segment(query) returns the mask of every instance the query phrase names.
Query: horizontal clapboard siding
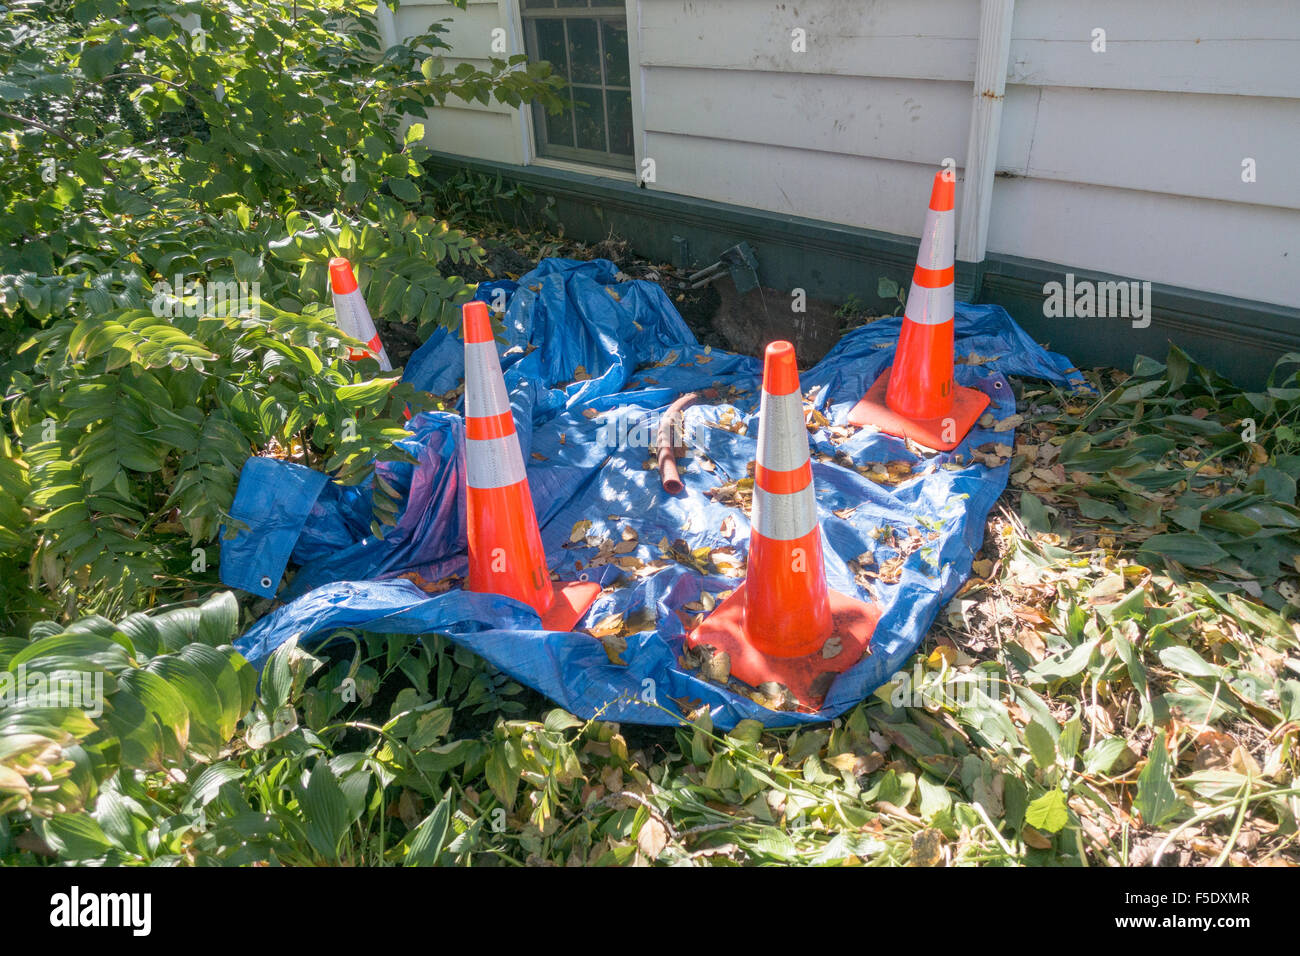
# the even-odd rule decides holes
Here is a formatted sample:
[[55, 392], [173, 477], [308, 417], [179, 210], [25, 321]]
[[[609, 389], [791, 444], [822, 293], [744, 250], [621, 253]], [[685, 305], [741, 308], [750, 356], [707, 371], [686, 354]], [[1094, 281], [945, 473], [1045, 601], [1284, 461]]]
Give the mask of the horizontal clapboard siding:
[[1006, 179], [995, 182], [992, 210], [990, 251], [1184, 287], [1295, 306], [1300, 304], [1300, 217], [1295, 210], [1238, 203], [1212, 202], [1161, 193], [1098, 188], [1067, 182], [1025, 179]]
[[[1300, 98], [1300, 72], [1297, 68], [1297, 53], [1300, 49], [1300, 7], [1292, 0], [1251, 0], [1235, 3], [1204, 0], [1088, 0], [1087, 4], [1062, 0], [1020, 0], [1016, 3], [1008, 82], [1030, 85]], [[1092, 29], [1106, 29], [1106, 53], [1091, 52]]]
[[[487, 104], [463, 100], [453, 96], [440, 108], [432, 110], [427, 118], [419, 118], [425, 125], [424, 143], [436, 150], [475, 158], [521, 163], [526, 159], [519, 111], [493, 100]], [[426, 32], [433, 22], [442, 21], [447, 30], [439, 36], [450, 45], [450, 51], [442, 51], [446, 70], [451, 71], [462, 62], [486, 70], [492, 57], [502, 58], [502, 54], [493, 54], [491, 48], [493, 28], [505, 28], [509, 37], [513, 32], [504, 4], [494, 0], [471, 0], [463, 11], [443, 0], [403, 0], [394, 18], [398, 39]]]
[[[1010, 60], [988, 240], [988, 252], [1286, 306], [1300, 304], [1300, 169], [1300, 2], [1260, 0], [1226, 6], [1216, 0], [1017, 0], [1013, 22]], [[654, 159], [656, 191], [907, 237], [919, 234], [931, 172], [947, 157], [965, 163], [979, 23], [978, 0], [627, 0], [640, 88], [637, 160]], [[515, 110], [459, 107], [436, 111], [427, 128], [435, 149], [510, 163], [525, 162], [527, 125]], [[456, 56], [485, 57], [492, 25], [518, 32], [515, 0], [472, 2], [464, 12], [443, 3], [407, 1], [400, 7], [399, 26], [421, 28], [435, 17], [451, 17]], [[1242, 182], [1242, 161], [1255, 160], [1257, 181]], [[806, 31], [807, 52], [791, 49], [794, 29]], [[1095, 28], [1105, 29], [1106, 52], [1093, 50]]]

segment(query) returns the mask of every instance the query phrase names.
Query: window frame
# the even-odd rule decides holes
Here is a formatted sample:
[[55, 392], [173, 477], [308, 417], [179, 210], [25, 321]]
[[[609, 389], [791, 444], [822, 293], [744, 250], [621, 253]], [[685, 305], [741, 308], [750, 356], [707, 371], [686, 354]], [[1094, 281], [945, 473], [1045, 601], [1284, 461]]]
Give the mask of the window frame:
[[[604, 29], [597, 28], [598, 57], [601, 67], [600, 83], [573, 83], [570, 78], [572, 66], [567, 24], [565, 30], [566, 63], [553, 64], [569, 83], [565, 92], [573, 102], [572, 91], [576, 89], [600, 90], [606, 150], [595, 150], [576, 146], [577, 124], [576, 106], [571, 108], [574, 122], [574, 145], [552, 143], [548, 136], [548, 114], [538, 103], [520, 111], [525, 115], [526, 152], [535, 163], [565, 167], [591, 167], [606, 175], [635, 178], [642, 130], [641, 119], [639, 57], [627, 4], [597, 0], [587, 7], [524, 8], [524, 0], [514, 0], [522, 45], [531, 62], [540, 48], [537, 35], [537, 21], [585, 19], [599, 24], [607, 20], [618, 20], [627, 34], [628, 64], [628, 85], [610, 83], [606, 74]], [[610, 152], [609, 91], [627, 94], [631, 103], [632, 153]]]

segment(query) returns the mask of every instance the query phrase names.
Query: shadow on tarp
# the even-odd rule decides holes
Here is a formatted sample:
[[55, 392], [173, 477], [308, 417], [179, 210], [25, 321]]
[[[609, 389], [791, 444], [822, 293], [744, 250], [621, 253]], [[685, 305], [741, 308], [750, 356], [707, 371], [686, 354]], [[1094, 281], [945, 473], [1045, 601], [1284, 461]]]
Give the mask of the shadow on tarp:
[[[231, 516], [247, 526], [221, 546], [222, 582], [271, 598], [289, 564], [298, 569], [280, 595], [288, 603], [255, 623], [235, 644], [258, 668], [290, 636], [310, 645], [342, 627], [381, 633], [443, 633], [578, 716], [650, 724], [677, 724], [677, 701], [704, 701], [721, 729], [750, 717], [772, 727], [824, 720], [842, 713], [889, 679], [910, 658], [940, 609], [967, 578], [990, 509], [1006, 485], [1009, 465], [992, 469], [970, 462], [970, 448], [994, 441], [1011, 445], [1014, 434], [977, 427], [955, 451], [918, 459], [898, 438], [861, 431], [836, 446], [825, 429], [810, 435], [829, 586], [880, 602], [884, 609], [869, 655], [835, 681], [821, 710], [814, 714], [774, 712], [677, 666], [685, 630], [676, 611], [708, 591], [731, 590], [737, 578], [703, 575], [676, 562], [648, 576], [612, 565], [588, 568], [596, 548], [567, 546], [576, 521], [590, 521], [586, 534], [619, 539], [625, 526], [637, 532], [641, 563], [660, 558], [663, 539], [696, 548], [747, 547], [749, 524], [743, 512], [709, 499], [707, 491], [744, 476], [755, 454], [761, 361], [699, 346], [659, 285], [643, 281], [616, 282], [614, 264], [549, 259], [518, 281], [481, 284], [477, 297], [507, 302], [502, 360], [550, 567], [564, 577], [576, 577], [575, 561], [608, 588], [583, 619], [587, 626], [617, 612], [652, 611], [657, 629], [628, 635], [623, 667], [609, 662], [601, 642], [583, 633], [540, 632], [538, 616], [525, 605], [499, 596], [454, 590], [431, 596], [397, 574], [413, 571], [430, 581], [466, 572], [462, 418], [446, 412], [417, 414], [404, 445], [419, 464], [381, 463], [378, 469], [404, 500], [396, 525], [380, 540], [369, 533], [371, 486], [347, 488], [299, 464], [252, 458], [243, 469]], [[1084, 383], [1066, 358], [1041, 349], [999, 306], [956, 306], [957, 353], [976, 363], [957, 365], [957, 382], [989, 393], [996, 420], [1015, 413], [1007, 375], [1029, 376], [1064, 385]], [[902, 320], [896, 316], [854, 330], [801, 379], [804, 390], [832, 423], [844, 423], [849, 410], [889, 362]], [[692, 406], [684, 418], [692, 454], [682, 470], [685, 491], [669, 497], [647, 465], [658, 414], [683, 391], [718, 388], [719, 404]], [[445, 394], [461, 381], [464, 361], [459, 333], [440, 329], [410, 359], [404, 377], [418, 388]], [[933, 538], [905, 558], [898, 582], [858, 588], [846, 563], [866, 551], [881, 565], [899, 553], [889, 545], [891, 528], [904, 540], [913, 528]], [[852, 469], [815, 458], [846, 454], [854, 463], [915, 461], [915, 476], [893, 487], [876, 484]], [[747, 435], [711, 425], [724, 418], [745, 421]]]

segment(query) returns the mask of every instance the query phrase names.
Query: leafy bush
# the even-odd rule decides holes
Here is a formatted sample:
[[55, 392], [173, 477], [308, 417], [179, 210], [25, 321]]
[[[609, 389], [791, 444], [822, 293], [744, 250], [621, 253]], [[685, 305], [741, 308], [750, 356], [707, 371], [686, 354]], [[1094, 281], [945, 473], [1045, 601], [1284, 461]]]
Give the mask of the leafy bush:
[[42, 586], [58, 604], [7, 603], [10, 618], [83, 602], [110, 613], [153, 599], [155, 589], [211, 582], [204, 551], [227, 516], [239, 467], [249, 454], [279, 454], [333, 470], [345, 481], [361, 481], [375, 456], [393, 456], [403, 409], [419, 400], [369, 363], [349, 363], [329, 305], [327, 263], [334, 254], [351, 258], [372, 312], [426, 328], [449, 320], [469, 291], [461, 278], [443, 278], [436, 264], [475, 261], [483, 254], [476, 240], [432, 216], [418, 183], [424, 129], [401, 119], [456, 97], [517, 105], [527, 99], [556, 100], [549, 68], [515, 58], [445, 69], [443, 25], [384, 50], [371, 4], [300, 0], [289, 8], [269, 0], [247, 0], [218, 7], [190, 0], [68, 0], [15, 3], [0, 14], [0, 136], [9, 148], [0, 170], [0, 342], [5, 346], [9, 419], [0, 486], [0, 577]]
[[[502, 721], [496, 714], [524, 708], [511, 698], [523, 688], [443, 638], [337, 633], [334, 640], [354, 650], [329, 661], [288, 642], [271, 655], [258, 694], [252, 667], [226, 643], [234, 634], [239, 609], [226, 592], [199, 606], [131, 616], [116, 625], [96, 616], [64, 629], [50, 623], [36, 624], [30, 640], [0, 637], [0, 682], [17, 673], [26, 685], [72, 671], [97, 678], [98, 699], [52, 707], [39, 700], [0, 698], [0, 860], [29, 864], [37, 857], [96, 864], [431, 864], [499, 854], [485, 843], [494, 810], [513, 812], [522, 773], [552, 797], [551, 809], [541, 804], [544, 822], [561, 791], [571, 798], [581, 777], [568, 731], [583, 724], [558, 710], [543, 725]], [[488, 793], [479, 798], [470, 784], [476, 780]]]
[[[443, 637], [335, 632], [330, 653], [309, 653], [292, 639], [271, 655], [255, 697], [249, 665], [222, 642], [233, 628], [235, 601], [226, 593], [201, 606], [130, 617], [116, 626], [99, 617], [67, 628], [38, 624], [32, 643], [7, 638], [0, 645], [0, 670], [22, 663], [55, 671], [69, 655], [108, 678], [103, 720], [92, 720], [82, 709], [0, 711], [0, 862], [113, 865], [516, 865], [541, 862], [619, 864], [658, 858], [674, 862], [828, 862], [862, 852], [897, 862], [906, 852], [911, 830], [893, 825], [857, 834], [872, 818], [856, 783], [823, 771], [816, 755], [829, 746], [840, 764], [869, 737], [866, 709], [859, 708], [834, 738], [824, 730], [790, 737], [790, 758], [759, 748], [759, 726], [750, 720], [727, 736], [713, 732], [706, 713], [693, 725], [656, 730], [655, 760], [630, 746], [618, 725], [551, 710], [540, 720], [505, 718], [542, 704], [506, 676]], [[892, 770], [879, 799], [902, 800]], [[59, 789], [25, 785], [49, 768]], [[734, 820], [718, 801], [747, 805]], [[968, 826], [981, 821], [959, 806], [954, 813]], [[802, 771], [782, 763], [809, 761]]]
[[64, 629], [51, 621], [35, 625], [29, 638], [0, 637], [0, 815], [22, 810], [40, 820], [55, 818], [54, 832], [72, 834], [83, 827], [75, 813], [93, 807], [102, 787], [124, 767], [144, 773], [166, 771], [195, 757], [213, 759], [226, 745], [253, 701], [256, 677], [252, 667], [228, 645], [235, 635], [239, 609], [228, 591], [196, 607], [182, 607], [152, 616], [134, 614], [116, 625], [101, 617], [86, 618]]
[[[1050, 491], [1077, 505], [1084, 516], [1152, 560], [1234, 579], [1252, 596], [1278, 611], [1288, 602], [1274, 586], [1297, 572], [1295, 557], [1300, 551], [1300, 509], [1297, 505], [1297, 481], [1300, 477], [1300, 448], [1295, 429], [1300, 410], [1300, 353], [1280, 356], [1263, 392], [1245, 392], [1172, 345], [1165, 363], [1138, 355], [1132, 373], [1110, 388], [1100, 388], [1096, 402], [1064, 399], [1060, 423], [1072, 429], [1060, 445], [1059, 460], [1064, 480]], [[1048, 519], [1040, 504], [1025, 514], [1040, 523]], [[1011, 470], [1034, 476], [1022, 460]]]

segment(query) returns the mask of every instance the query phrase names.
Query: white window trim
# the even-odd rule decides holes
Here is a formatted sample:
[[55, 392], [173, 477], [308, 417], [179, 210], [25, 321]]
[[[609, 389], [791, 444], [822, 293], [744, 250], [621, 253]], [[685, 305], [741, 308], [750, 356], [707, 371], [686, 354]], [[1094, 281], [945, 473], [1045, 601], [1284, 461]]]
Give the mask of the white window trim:
[[621, 170], [606, 166], [559, 159], [548, 157], [536, 156], [526, 165], [561, 170], [629, 182], [637, 182], [637, 173], [631, 170]]

